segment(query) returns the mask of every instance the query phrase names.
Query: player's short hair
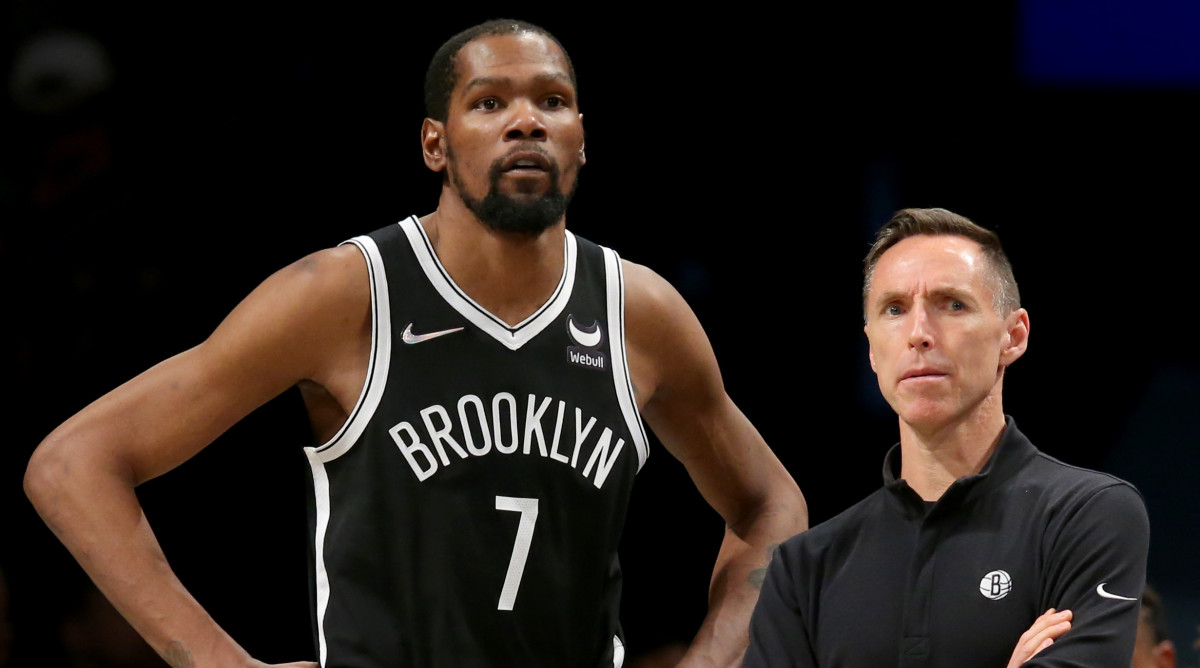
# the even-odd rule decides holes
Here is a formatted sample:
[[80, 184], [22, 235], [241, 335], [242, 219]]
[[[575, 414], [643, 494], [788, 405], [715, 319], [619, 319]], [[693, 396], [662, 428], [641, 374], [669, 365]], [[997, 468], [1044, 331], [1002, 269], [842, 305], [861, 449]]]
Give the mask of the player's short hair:
[[1146, 585], [1141, 597], [1141, 609], [1139, 615], [1139, 623], [1144, 620], [1152, 635], [1152, 644], [1156, 645], [1169, 639], [1169, 632], [1164, 607], [1160, 595], [1150, 585]]
[[568, 73], [572, 86], [577, 89], [576, 75], [569, 55], [557, 38], [547, 30], [531, 23], [512, 19], [494, 19], [466, 29], [451, 37], [435, 53], [426, 72], [424, 94], [426, 117], [442, 122], [447, 121], [451, 95], [458, 81], [457, 57], [464, 46], [482, 37], [502, 35], [515, 35], [529, 33], [540, 35], [551, 40], [560, 48], [567, 63]]
[[863, 294], [864, 320], [867, 312], [867, 300], [876, 266], [885, 252], [906, 238], [922, 235], [936, 236], [941, 235], [960, 236], [979, 243], [992, 271], [993, 307], [999, 315], [1006, 316], [1020, 307], [1020, 296], [1011, 265], [996, 233], [980, 226], [963, 216], [941, 208], [909, 208], [898, 211], [878, 232], [875, 241], [864, 261], [864, 277]]

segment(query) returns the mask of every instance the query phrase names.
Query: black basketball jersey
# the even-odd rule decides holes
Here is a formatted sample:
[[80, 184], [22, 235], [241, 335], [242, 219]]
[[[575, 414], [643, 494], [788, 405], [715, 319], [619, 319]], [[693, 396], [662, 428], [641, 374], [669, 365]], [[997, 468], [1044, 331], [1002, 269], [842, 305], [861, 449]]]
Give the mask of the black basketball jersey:
[[347, 423], [328, 444], [307, 450], [314, 484], [313, 546], [315, 627], [321, 665], [364, 667], [620, 667], [624, 656], [618, 621], [621, 576], [617, 552], [633, 480], [649, 452], [625, 362], [622, 272], [617, 254], [566, 232], [564, 274], [552, 297], [528, 319], [512, 327], [487, 312], [456, 286], [438, 260], [418, 220], [414, 217], [352, 241], [364, 253], [369, 268], [374, 331], [366, 385]]

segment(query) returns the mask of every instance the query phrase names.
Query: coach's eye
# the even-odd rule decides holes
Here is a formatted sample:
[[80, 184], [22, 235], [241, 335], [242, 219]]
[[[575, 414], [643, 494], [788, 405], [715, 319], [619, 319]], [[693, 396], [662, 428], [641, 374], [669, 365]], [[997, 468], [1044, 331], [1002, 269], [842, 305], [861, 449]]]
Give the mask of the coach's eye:
[[891, 316], [896, 316], [901, 315], [902, 311], [899, 305], [893, 305], [895, 304], [885, 307], [885, 314]]
[[950, 309], [954, 311], [961, 311], [966, 310], [966, 305], [962, 301], [954, 300], [950, 302]]

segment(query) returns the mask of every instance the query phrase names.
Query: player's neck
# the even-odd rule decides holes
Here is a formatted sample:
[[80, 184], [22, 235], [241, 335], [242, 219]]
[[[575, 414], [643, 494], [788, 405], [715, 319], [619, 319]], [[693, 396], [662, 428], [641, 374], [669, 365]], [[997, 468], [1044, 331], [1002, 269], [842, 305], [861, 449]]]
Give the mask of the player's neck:
[[955, 480], [978, 473], [985, 466], [1006, 426], [1000, 398], [1000, 388], [998, 387], [967, 415], [944, 424], [932, 425], [912, 425], [900, 419], [901, 476], [925, 501], [937, 501]]
[[521, 322], [538, 310], [551, 297], [561, 280], [565, 262], [564, 251], [565, 221], [561, 221], [535, 236], [497, 232], [486, 226], [459, 202], [454, 206], [443, 197], [438, 210], [422, 218], [421, 222], [439, 260], [455, 283], [483, 308], [510, 325]]

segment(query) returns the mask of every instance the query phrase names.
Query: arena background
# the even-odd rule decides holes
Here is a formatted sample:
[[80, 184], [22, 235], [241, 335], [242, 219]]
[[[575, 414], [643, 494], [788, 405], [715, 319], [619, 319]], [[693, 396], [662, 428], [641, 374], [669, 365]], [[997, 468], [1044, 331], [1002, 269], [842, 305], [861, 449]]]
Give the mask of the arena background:
[[[1191, 647], [1200, 619], [1200, 581], [1196, 574], [1200, 414], [1195, 275], [1200, 97], [1200, 12], [1193, 3], [1124, 0], [988, 3], [994, 9], [808, 8], [792, 19], [744, 4], [718, 14], [647, 15], [615, 4], [545, 9], [499, 3], [494, 10], [256, 7], [249, 3], [126, 5], [23, 0], [0, 6], [0, 63], [7, 85], [0, 106], [0, 269], [6, 306], [0, 344], [9, 385], [6, 445], [0, 449], [0, 567], [8, 579], [12, 666], [66, 665], [78, 655], [76, 623], [90, 605], [82, 573], [36, 516], [20, 490], [24, 464], [43, 435], [91, 400], [159, 360], [201, 341], [240, 299], [271, 272], [306, 254], [435, 206], [440, 179], [424, 169], [417, 147], [423, 72], [434, 49], [454, 31], [505, 14], [544, 25], [567, 45], [578, 72], [589, 159], [568, 218], [570, 228], [660, 272], [686, 296], [710, 335], [730, 391], [807, 493], [813, 523], [827, 519], [878, 487], [881, 455], [896, 438], [896, 424], [869, 374], [860, 311], [860, 263], [873, 232], [897, 207], [941, 205], [1001, 232], [1032, 319], [1032, 346], [1006, 379], [1006, 408], [1040, 448], [1072, 464], [1110, 471], [1135, 483], [1146, 498], [1153, 527], [1149, 578], [1163, 593], [1182, 665], [1198, 665]], [[261, 660], [292, 660], [312, 656], [306, 579], [303, 446], [308, 436], [297, 394], [288, 393], [264, 407], [183, 467], [139, 488], [148, 515], [177, 573], [222, 625]], [[705, 612], [708, 577], [723, 525], [657, 443], [636, 487], [623, 550], [627, 586], [623, 618], [632, 658], [690, 637]]]

